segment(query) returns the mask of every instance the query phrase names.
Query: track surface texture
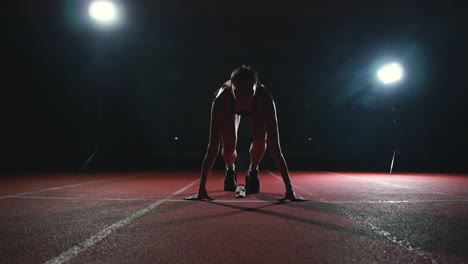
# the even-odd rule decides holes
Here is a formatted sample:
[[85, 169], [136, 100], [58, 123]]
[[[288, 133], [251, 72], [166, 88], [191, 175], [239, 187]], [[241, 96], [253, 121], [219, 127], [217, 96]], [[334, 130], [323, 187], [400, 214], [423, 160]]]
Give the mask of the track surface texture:
[[[184, 201], [183, 198], [197, 192], [199, 172], [157, 172], [118, 174], [82, 174], [4, 175], [0, 181], [0, 263], [310, 263], [468, 263], [468, 175], [420, 174], [402, 174], [292, 171], [291, 176], [296, 192], [311, 201], [300, 203], [278, 203], [286, 191], [278, 172], [265, 170], [260, 173], [262, 184], [261, 193], [248, 196], [244, 199], [236, 199], [234, 192], [223, 192], [223, 172], [218, 171], [209, 175], [207, 188], [214, 201]], [[243, 184], [245, 172], [238, 172], [239, 183]]]

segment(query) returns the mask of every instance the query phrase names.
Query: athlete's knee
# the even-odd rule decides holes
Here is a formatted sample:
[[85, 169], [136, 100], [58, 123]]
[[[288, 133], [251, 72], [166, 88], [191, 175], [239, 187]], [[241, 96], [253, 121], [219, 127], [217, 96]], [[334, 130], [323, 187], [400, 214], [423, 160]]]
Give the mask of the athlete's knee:
[[218, 154], [220, 149], [220, 148], [219, 144], [209, 144], [207, 148], [207, 153], [216, 154], [214, 153]]
[[255, 150], [262, 150], [262, 151], [266, 150], [267, 145], [265, 140], [262, 139], [258, 140], [254, 139], [250, 147], [250, 151]]

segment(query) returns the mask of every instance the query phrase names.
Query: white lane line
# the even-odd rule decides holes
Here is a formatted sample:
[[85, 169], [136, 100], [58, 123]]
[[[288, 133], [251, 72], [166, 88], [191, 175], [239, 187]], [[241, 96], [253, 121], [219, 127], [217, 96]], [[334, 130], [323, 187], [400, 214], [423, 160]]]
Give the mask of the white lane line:
[[[410, 242], [404, 239], [400, 239], [395, 236], [389, 232], [382, 229], [369, 222], [369, 220], [365, 219], [362, 222], [370, 227], [373, 232], [379, 235], [384, 237], [389, 241], [423, 258], [427, 260], [432, 264], [436, 264], [438, 263], [431, 253], [424, 250], [418, 247], [414, 247]], [[350, 218], [356, 220], [354, 221], [359, 221], [359, 219], [353, 217], [347, 216]]]
[[433, 192], [431, 193], [445, 195], [454, 197], [463, 198], [467, 198], [467, 196], [458, 195], [446, 193], [440, 192]]
[[379, 180], [371, 179], [355, 176], [348, 175], [344, 174], [323, 171], [323, 173], [326, 173], [338, 176], [342, 176], [347, 177], [354, 178], [362, 180], [376, 183], [384, 185], [396, 187], [406, 189], [413, 189], [412, 187], [401, 185], [385, 182]]
[[[164, 200], [166, 202], [194, 202], [190, 200], [176, 199], [156, 199], [134, 198], [104, 198], [82, 197], [51, 197], [29, 196], [12, 196], [8, 198], [28, 199], [51, 200], [74, 200], [97, 201], [160, 201]], [[215, 199], [214, 201], [221, 203], [277, 203], [280, 201], [276, 200], [269, 201], [267, 200], [250, 200], [246, 199], [226, 200], [221, 200]]]
[[48, 191], [61, 189], [79, 186], [96, 183], [110, 181], [114, 181], [124, 179], [132, 178], [142, 176], [150, 173], [152, 172], [147, 172], [145, 173], [130, 176], [114, 178], [88, 182], [76, 184], [62, 186], [45, 189], [38, 190], [29, 192], [27, 192], [0, 197], [0, 199], [10, 198], [11, 197], [30, 194]]
[[[344, 174], [329, 172], [324, 171], [323, 173], [326, 173], [339, 176], [343, 176], [347, 177], [356, 178], [362, 180], [376, 183], [384, 185], [407, 189], [416, 189], [418, 188], [401, 185], [385, 182], [384, 182], [380, 180], [370, 179], [362, 177], [357, 176], [353, 176]], [[449, 196], [461, 198], [468, 198], [465, 196], [447, 193], [439, 192], [430, 192], [428, 193], [445, 195]]]
[[394, 201], [322, 201], [325, 203], [347, 204], [389, 204], [408, 203], [428, 203], [449, 202], [468, 202], [468, 200], [398, 200]]
[[[296, 185], [292, 184], [293, 188], [301, 191], [308, 194], [309, 195], [316, 196], [316, 195], [305, 189]], [[283, 181], [282, 177], [281, 177], [274, 173], [269, 170], [266, 170], [267, 173], [273, 176], [282, 181]], [[325, 199], [321, 197], [317, 197], [316, 199], [317, 199], [321, 202], [325, 202]]]
[[[373, 224], [367, 219], [361, 219], [351, 214], [346, 210], [341, 211], [349, 218], [357, 222], [360, 222], [370, 227], [373, 232], [385, 238], [389, 241], [425, 259], [430, 261], [433, 264], [438, 263], [430, 253], [420, 249], [411, 245], [411, 243], [404, 239], [399, 239], [395, 236], [389, 232], [380, 228]], [[352, 177], [347, 175], [328, 172], [325, 173], [335, 174], [333, 175]], [[341, 203], [354, 203], [351, 201], [341, 201]], [[399, 201], [383, 201], [389, 203], [396, 203]], [[271, 172], [268, 173], [281, 179], [280, 177]], [[389, 184], [390, 185], [401, 187], [399, 185]], [[362, 201], [356, 201], [356, 203], [362, 203]], [[355, 178], [363, 179], [359, 177], [355, 177]], [[337, 201], [332, 203], [338, 203]], [[306, 193], [308, 192], [303, 189]], [[298, 189], [300, 188], [294, 187]]]
[[113, 233], [113, 232], [122, 227], [128, 224], [134, 220], [144, 215], [163, 203], [169, 200], [175, 196], [183, 192], [200, 180], [196, 180], [191, 183], [164, 198], [133, 214], [109, 226], [85, 240], [77, 244], [63, 253], [56, 257], [51, 259], [44, 263], [49, 264], [57, 264], [66, 262], [70, 260], [89, 248], [93, 247], [94, 245]]
[[[164, 200], [166, 202], [192, 202], [194, 201], [179, 199], [156, 199], [134, 198], [104, 198], [82, 197], [52, 197], [30, 196], [12, 196], [8, 198], [51, 200], [75, 200], [98, 201], [160, 201]], [[468, 202], [468, 200], [393, 200], [395, 201], [390, 200], [368, 201], [364, 200], [356, 201], [334, 201], [325, 200], [321, 201], [309, 201], [309, 203], [321, 203], [344, 204], [388, 204], [411, 203], [426, 203], [459, 202]], [[221, 203], [277, 203], [279, 200], [251, 200], [247, 199], [225, 200], [221, 200], [215, 199], [216, 202]]]

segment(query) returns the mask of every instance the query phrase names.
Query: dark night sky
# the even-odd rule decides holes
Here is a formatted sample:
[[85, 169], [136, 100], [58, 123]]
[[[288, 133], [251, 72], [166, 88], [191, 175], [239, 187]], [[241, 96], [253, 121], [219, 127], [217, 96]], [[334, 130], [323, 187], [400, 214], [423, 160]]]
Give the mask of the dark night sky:
[[[205, 150], [208, 137], [210, 106], [214, 90], [225, 81], [233, 69], [242, 64], [249, 64], [259, 71], [262, 80], [276, 100], [283, 149], [292, 169], [387, 170], [395, 141], [401, 152], [398, 165], [400, 170], [417, 171], [467, 171], [468, 123], [467, 89], [465, 83], [468, 40], [466, 32], [466, 8], [452, 1], [328, 1], [312, 3], [308, 1], [181, 1], [119, 1], [125, 13], [123, 22], [111, 30], [98, 28], [89, 21], [86, 12], [88, 1], [18, 1], [1, 11], [3, 21], [3, 80], [1, 102], [1, 136], [2, 170], [76, 169], [91, 153], [94, 146], [98, 88], [103, 90], [103, 163], [110, 167], [124, 163], [134, 167], [199, 167]], [[377, 66], [389, 60], [397, 60], [405, 66], [405, 79], [390, 89], [385, 89], [374, 79]], [[241, 128], [240, 163], [245, 162], [248, 145], [248, 131]]]

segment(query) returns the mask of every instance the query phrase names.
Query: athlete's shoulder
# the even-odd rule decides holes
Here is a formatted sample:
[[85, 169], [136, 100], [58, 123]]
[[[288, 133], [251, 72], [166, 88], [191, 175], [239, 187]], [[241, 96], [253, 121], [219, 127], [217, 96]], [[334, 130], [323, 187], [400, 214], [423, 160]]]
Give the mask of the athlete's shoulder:
[[227, 94], [229, 94], [231, 85], [230, 81], [228, 79], [220, 88], [219, 87], [215, 93], [215, 100], [218, 100], [224, 97], [226, 97]]
[[262, 93], [268, 93], [268, 91], [265, 86], [264, 84], [260, 83], [258, 83], [257, 86], [258, 91], [260, 91]]
[[265, 86], [264, 84], [259, 83], [257, 86], [257, 90], [259, 95], [264, 99], [268, 101], [273, 101], [273, 98], [271, 94]]
[[226, 105], [230, 98], [229, 97], [231, 93], [230, 87], [231, 89], [230, 83], [231, 82], [227, 81], [217, 90], [215, 94], [215, 98], [213, 100], [213, 106], [218, 109], [224, 105]]

